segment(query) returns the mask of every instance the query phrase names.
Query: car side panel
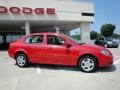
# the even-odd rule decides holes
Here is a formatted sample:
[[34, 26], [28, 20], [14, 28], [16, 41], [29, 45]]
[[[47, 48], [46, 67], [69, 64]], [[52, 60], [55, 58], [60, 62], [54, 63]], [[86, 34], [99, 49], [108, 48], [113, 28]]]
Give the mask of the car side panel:
[[66, 46], [50, 45], [49, 45], [47, 46], [46, 47], [46, 62], [52, 64], [68, 65], [72, 65], [73, 66], [75, 62], [76, 58], [77, 59], [79, 51], [74, 49], [73, 47], [69, 48], [66, 48]]
[[45, 61], [46, 56], [45, 51], [46, 49], [44, 44], [36, 44], [30, 45], [32, 44], [28, 45], [30, 44], [26, 45], [26, 47], [25, 48], [28, 54], [28, 56], [30, 60], [30, 62], [35, 63], [46, 63], [46, 59]]

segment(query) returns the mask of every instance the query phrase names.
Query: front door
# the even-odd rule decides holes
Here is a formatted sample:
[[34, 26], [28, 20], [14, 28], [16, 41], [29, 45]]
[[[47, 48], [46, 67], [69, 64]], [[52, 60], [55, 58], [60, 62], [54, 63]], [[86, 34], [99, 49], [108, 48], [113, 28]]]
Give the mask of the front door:
[[66, 40], [64, 38], [53, 35], [47, 35], [47, 44], [46, 49], [47, 47], [46, 55], [46, 59], [48, 63], [56, 64], [60, 64], [65, 65], [72, 64], [73, 60], [75, 59], [73, 55], [74, 54], [73, 49], [73, 47], [69, 48], [68, 48], [62, 44], [64, 43], [62, 42], [66, 42]]

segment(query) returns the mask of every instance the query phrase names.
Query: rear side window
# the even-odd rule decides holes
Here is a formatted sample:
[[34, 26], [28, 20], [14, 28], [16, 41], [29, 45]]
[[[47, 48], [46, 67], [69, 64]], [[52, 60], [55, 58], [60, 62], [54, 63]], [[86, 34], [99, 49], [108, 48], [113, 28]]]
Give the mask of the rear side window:
[[43, 35], [33, 35], [35, 36], [30, 36], [25, 39], [25, 42], [28, 43], [43, 43]]

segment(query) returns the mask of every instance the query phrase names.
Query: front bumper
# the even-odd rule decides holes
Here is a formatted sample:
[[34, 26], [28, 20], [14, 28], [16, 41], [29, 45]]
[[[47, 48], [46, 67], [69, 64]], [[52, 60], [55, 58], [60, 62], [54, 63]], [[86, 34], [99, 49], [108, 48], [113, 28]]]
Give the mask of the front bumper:
[[113, 61], [114, 57], [112, 55], [110, 56], [101, 55], [100, 57], [101, 57], [99, 61], [99, 67], [108, 67], [112, 65], [113, 63]]

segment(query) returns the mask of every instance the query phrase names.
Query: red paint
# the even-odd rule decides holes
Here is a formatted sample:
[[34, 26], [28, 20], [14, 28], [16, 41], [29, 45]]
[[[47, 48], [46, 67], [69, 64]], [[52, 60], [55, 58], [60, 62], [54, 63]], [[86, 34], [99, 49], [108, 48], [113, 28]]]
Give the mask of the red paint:
[[7, 13], [7, 11], [8, 11], [6, 7], [2, 6], [0, 6], [0, 13]]
[[[92, 55], [96, 57], [98, 61], [98, 66], [100, 67], [104, 67], [109, 66], [111, 65], [113, 61], [113, 57], [110, 51], [107, 49], [103, 47], [93, 45], [85, 44], [79, 45], [77, 44], [66, 36], [62, 34], [50, 33], [35, 33], [37, 34], [32, 34], [25, 36], [22, 37], [22, 38], [15, 42], [10, 44], [10, 47], [8, 51], [10, 57], [15, 58], [16, 53], [20, 51], [26, 54], [29, 60], [29, 62], [34, 63], [52, 64], [67, 65], [72, 66], [76, 66], [78, 61], [81, 56], [88, 54]], [[53, 45], [47, 44], [47, 35], [53, 35], [55, 36], [64, 38], [66, 41], [66, 43], [62, 45]], [[41, 35], [45, 36], [43, 37], [44, 39], [42, 44], [33, 44], [25, 43], [25, 39], [29, 36], [33, 36], [31, 35]], [[100, 51], [104, 49], [106, 49], [110, 54], [109, 56], [103, 55]], [[71, 44], [71, 47], [67, 48], [66, 45], [67, 44]]]
[[26, 14], [32, 14], [33, 10], [32, 9], [27, 7], [23, 7], [22, 11], [23, 10], [22, 12]]
[[44, 9], [45, 8], [37, 8], [34, 10], [36, 14], [45, 14]]
[[27, 14], [32, 14], [34, 12], [36, 14], [41, 15], [45, 14], [46, 11], [46, 14], [51, 15], [55, 15], [55, 9], [53, 8], [46, 8], [48, 9], [42, 8], [35, 8], [33, 9], [29, 7], [21, 7], [23, 8], [15, 7], [10, 7], [8, 8], [4, 6], [0, 6], [0, 14], [4, 13], [8, 13], [8, 11], [9, 11], [14, 14], [18, 14], [22, 13]]
[[10, 7], [10, 12], [15, 14], [20, 13], [20, 8], [16, 7]]
[[55, 9], [53, 8], [47, 8], [47, 14], [52, 15], [56, 14], [55, 13]]

